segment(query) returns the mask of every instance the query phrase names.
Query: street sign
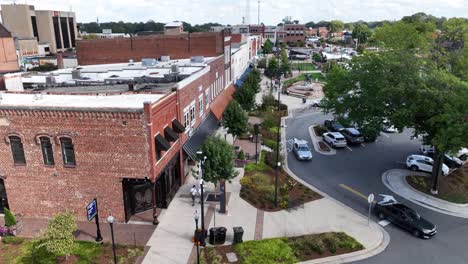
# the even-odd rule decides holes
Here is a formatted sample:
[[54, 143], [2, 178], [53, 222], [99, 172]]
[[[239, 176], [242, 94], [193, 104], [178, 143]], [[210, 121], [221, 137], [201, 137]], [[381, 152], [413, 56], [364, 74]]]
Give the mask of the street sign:
[[97, 212], [97, 201], [96, 199], [92, 199], [94, 200], [92, 201], [88, 204], [86, 208], [87, 210], [87, 217], [88, 221], [90, 221], [96, 216]]
[[374, 200], [374, 194], [371, 193], [368, 197], [368, 203], [372, 203]]

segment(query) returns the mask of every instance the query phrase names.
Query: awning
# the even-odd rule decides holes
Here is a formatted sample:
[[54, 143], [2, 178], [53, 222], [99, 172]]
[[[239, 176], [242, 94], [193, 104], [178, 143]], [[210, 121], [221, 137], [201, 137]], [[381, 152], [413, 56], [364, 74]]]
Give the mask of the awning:
[[237, 87], [241, 87], [243, 83], [243, 81], [248, 74], [252, 71], [252, 67], [248, 66], [246, 70], [244, 72], [236, 82], [235, 84]]
[[170, 127], [166, 127], [164, 130], [164, 135], [166, 136], [164, 136], [167, 141], [170, 141], [175, 142], [178, 138], [179, 137], [178, 134], [173, 131]]
[[196, 152], [201, 149], [202, 146], [207, 137], [213, 134], [219, 126], [216, 117], [211, 113], [204, 119], [200, 125], [194, 132], [191, 138], [184, 144], [183, 149], [189, 156], [193, 160], [197, 160]]
[[181, 133], [185, 132], [185, 128], [184, 125], [183, 125], [176, 119], [175, 118], [172, 122], [172, 126], [175, 132], [180, 134]]
[[162, 151], [166, 151], [170, 149], [170, 144], [164, 137], [159, 134], [155, 136], [155, 143], [158, 150]]

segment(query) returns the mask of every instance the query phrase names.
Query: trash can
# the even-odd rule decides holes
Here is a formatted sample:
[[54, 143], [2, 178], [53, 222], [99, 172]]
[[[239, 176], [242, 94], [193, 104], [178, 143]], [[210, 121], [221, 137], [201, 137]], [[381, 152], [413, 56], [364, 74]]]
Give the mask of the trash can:
[[209, 229], [209, 243], [213, 245], [220, 245], [225, 243], [226, 237], [226, 233], [227, 229], [224, 227], [214, 227]]
[[233, 227], [234, 236], [233, 243], [233, 244], [242, 243], [243, 241], [242, 239], [244, 231], [242, 227]]
[[217, 228], [213, 227], [214, 228], [210, 228], [209, 231], [209, 243], [213, 245], [214, 245], [216, 230], [217, 232]]

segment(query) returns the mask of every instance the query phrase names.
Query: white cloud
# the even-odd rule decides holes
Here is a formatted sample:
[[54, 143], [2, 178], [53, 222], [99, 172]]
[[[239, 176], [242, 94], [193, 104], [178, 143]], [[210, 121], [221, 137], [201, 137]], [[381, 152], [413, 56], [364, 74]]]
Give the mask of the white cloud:
[[[160, 22], [166, 22], [176, 20], [182, 20], [193, 24], [209, 22], [217, 22], [225, 24], [236, 24], [242, 22], [242, 17], [246, 15], [246, 0], [100, 0], [27, 0], [28, 4], [35, 5], [36, 9], [47, 9], [68, 11], [71, 7], [76, 14], [78, 22], [86, 22], [95, 21], [98, 16], [100, 22], [111, 21], [144, 21], [152, 20]], [[454, 17], [468, 16], [468, 0], [336, 0], [260, 0], [261, 6], [261, 21], [267, 24], [277, 24], [287, 15], [302, 22], [338, 19], [346, 22], [359, 20], [374, 21], [387, 19], [392, 20], [399, 19], [403, 16], [413, 14], [417, 12], [425, 12], [437, 16]], [[257, 21], [257, 6], [258, 0], [250, 0], [250, 19], [253, 24]], [[11, 3], [11, 0], [0, 0], [2, 4]], [[17, 0], [16, 3], [25, 3], [25, 0]]]

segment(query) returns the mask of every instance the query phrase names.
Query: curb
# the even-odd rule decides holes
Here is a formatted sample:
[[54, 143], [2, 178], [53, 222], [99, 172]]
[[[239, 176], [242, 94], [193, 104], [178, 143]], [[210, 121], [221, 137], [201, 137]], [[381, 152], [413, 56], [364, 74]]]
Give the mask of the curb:
[[[385, 250], [388, 245], [390, 241], [390, 236], [381, 226], [374, 222], [371, 222], [371, 227], [380, 231], [381, 236], [379, 241], [374, 246], [362, 250], [341, 255], [328, 257], [302, 262], [301, 263], [305, 264], [328, 263], [345, 263], [365, 259], [376, 255], [380, 253]], [[339, 201], [331, 197], [327, 194], [317, 189], [317, 188], [301, 179], [290, 170], [288, 166], [287, 153], [282, 154], [286, 154], [283, 167], [286, 172], [293, 178], [297, 181], [306, 186], [312, 190], [323, 196], [324, 199], [329, 199], [346, 210], [361, 217], [366, 218], [365, 216], [349, 207], [345, 205]], [[281, 140], [285, 142], [286, 135], [286, 131], [283, 125], [282, 127]], [[282, 123], [283, 124], [288, 117], [282, 117]]]
[[465, 205], [461, 205], [448, 202], [431, 196], [421, 192], [417, 190], [408, 184], [406, 180], [406, 175], [400, 175], [394, 177], [403, 177], [402, 181], [404, 186], [410, 191], [417, 194], [430, 201], [430, 203], [422, 201], [422, 200], [412, 196], [404, 192], [400, 191], [400, 189], [393, 186], [388, 179], [389, 174], [396, 169], [392, 169], [384, 172], [381, 177], [382, 183], [390, 190], [396, 194], [408, 200], [409, 200], [418, 205], [437, 212], [448, 215], [463, 218], [468, 218], [468, 213], [462, 213], [445, 208], [438, 206], [437, 207], [437, 203], [442, 203], [457, 207], [464, 208], [468, 207]]
[[[317, 125], [313, 125], [308, 128], [311, 139], [312, 140], [315, 151], [323, 155], [336, 155], [336, 150], [332, 148], [329, 145], [330, 150], [329, 152], [325, 152], [321, 150], [318, 142], [320, 142], [319, 138], [315, 133], [314, 129], [313, 128]], [[325, 141], [324, 143], [326, 144]]]

